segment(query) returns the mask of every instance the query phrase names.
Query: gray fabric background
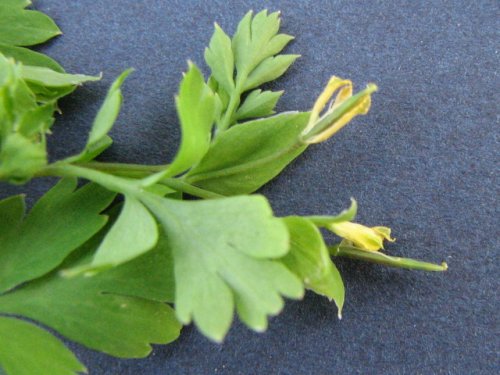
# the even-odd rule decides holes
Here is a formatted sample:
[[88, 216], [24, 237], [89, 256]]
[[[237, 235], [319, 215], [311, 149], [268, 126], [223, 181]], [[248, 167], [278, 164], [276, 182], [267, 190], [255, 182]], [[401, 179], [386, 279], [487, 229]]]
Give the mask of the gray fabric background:
[[[155, 348], [150, 358], [138, 360], [118, 360], [69, 343], [93, 374], [493, 374], [499, 372], [498, 225], [498, 48], [498, 1], [203, 1], [73, 1], [37, 0], [36, 7], [52, 16], [65, 34], [42, 48], [71, 72], [92, 74], [104, 72], [103, 82], [86, 85], [60, 104], [64, 112], [49, 142], [53, 159], [77, 152], [83, 144], [92, 119], [112, 79], [128, 66], [138, 69], [124, 84], [124, 108], [112, 133], [115, 143], [103, 160], [160, 164], [174, 156], [179, 138], [173, 98], [188, 58], [204, 68], [203, 50], [210, 37], [215, 20], [230, 34], [247, 9], [282, 10], [284, 31], [297, 37], [287, 50], [304, 56], [272, 88], [287, 90], [279, 105], [279, 110], [309, 109], [331, 74], [352, 79], [359, 89], [372, 80], [380, 86], [369, 115], [358, 119], [325, 144], [312, 147], [264, 190], [278, 215], [297, 214], [333, 214], [346, 207], [352, 195], [360, 205], [358, 220], [367, 224], [392, 226], [398, 241], [387, 248], [391, 254], [449, 263], [450, 270], [443, 274], [403, 271], [349, 261], [338, 261], [348, 291], [343, 320], [338, 321], [333, 303], [309, 293], [303, 301], [289, 302], [281, 315], [271, 320], [270, 328], [265, 334], [256, 334], [236, 323], [223, 345], [212, 344], [189, 326], [176, 343]], [[31, 201], [47, 188], [53, 181], [40, 180], [20, 188], [0, 185], [1, 197], [20, 191], [29, 192]]]

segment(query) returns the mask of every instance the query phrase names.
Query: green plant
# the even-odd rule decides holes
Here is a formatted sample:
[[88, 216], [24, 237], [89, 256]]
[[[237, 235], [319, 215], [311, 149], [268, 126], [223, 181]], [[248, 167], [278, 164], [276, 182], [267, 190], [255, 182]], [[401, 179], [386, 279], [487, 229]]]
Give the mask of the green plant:
[[[327, 139], [358, 115], [368, 113], [372, 94], [378, 88], [372, 83], [354, 96], [351, 81], [332, 77], [310, 112], [273, 113], [281, 92], [264, 91], [258, 87], [281, 76], [299, 55], [279, 54], [293, 38], [279, 32], [279, 13], [247, 13], [231, 39], [217, 24], [204, 57], [212, 73], [207, 80], [195, 64], [190, 63], [180, 85], [176, 103], [183, 138], [173, 162], [158, 166], [98, 162], [93, 160], [113, 143], [108, 134], [118, 115], [122, 101], [121, 87], [131, 70], [122, 73], [112, 85], [92, 124], [85, 148], [79, 154], [50, 164], [47, 159], [46, 138], [54, 121], [58, 98], [70, 94], [79, 84], [100, 78], [67, 73], [52, 58], [25, 48], [61, 34], [56, 25], [43, 13], [25, 9], [29, 0], [5, 0], [0, 7], [0, 179], [19, 185], [39, 176], [54, 176], [62, 178], [26, 215], [23, 195], [17, 195], [0, 201], [0, 368], [9, 374], [72, 374], [86, 369], [55, 336], [19, 316], [36, 321], [85, 346], [119, 357], [144, 357], [150, 352], [152, 343], [167, 344], [178, 337], [182, 325], [194, 322], [202, 333], [216, 342], [222, 341], [236, 313], [247, 326], [258, 331], [266, 330], [269, 316], [281, 312], [285, 297], [299, 299], [307, 288], [334, 301], [340, 316], [344, 300], [344, 283], [330, 256], [343, 256], [398, 267], [437, 271], [446, 270], [446, 264], [438, 265], [381, 254], [384, 240], [393, 241], [388, 227], [369, 228], [353, 222], [358, 207], [354, 199], [347, 210], [335, 216], [275, 217], [266, 198], [253, 193], [277, 175], [310, 145]], [[327, 229], [343, 239], [337, 244], [327, 246], [319, 229]], [[78, 188], [77, 179], [90, 182]], [[183, 200], [185, 195], [202, 199]]]

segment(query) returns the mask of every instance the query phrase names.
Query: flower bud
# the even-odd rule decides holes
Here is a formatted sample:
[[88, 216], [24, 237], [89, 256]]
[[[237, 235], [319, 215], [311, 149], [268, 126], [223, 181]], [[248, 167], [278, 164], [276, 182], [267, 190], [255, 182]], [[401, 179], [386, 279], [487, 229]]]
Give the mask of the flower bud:
[[370, 251], [377, 251], [383, 248], [383, 241], [386, 240], [392, 242], [396, 240], [390, 237], [391, 228], [379, 226], [370, 228], [360, 224], [346, 221], [347, 222], [332, 223], [329, 227], [329, 229], [339, 236], [350, 242], [359, 249]]

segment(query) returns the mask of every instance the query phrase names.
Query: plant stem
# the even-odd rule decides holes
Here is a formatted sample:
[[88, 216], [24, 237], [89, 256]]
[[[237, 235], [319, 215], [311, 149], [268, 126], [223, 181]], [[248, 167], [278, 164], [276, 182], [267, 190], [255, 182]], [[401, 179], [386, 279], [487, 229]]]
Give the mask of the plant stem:
[[82, 167], [101, 171], [115, 175], [120, 176], [134, 178], [142, 178], [161, 171], [167, 168], [168, 165], [147, 165], [135, 164], [113, 163], [100, 162], [92, 161], [94, 162], [80, 163], [74, 164]]
[[240, 95], [241, 95], [235, 88], [235, 91], [231, 94], [229, 103], [227, 108], [220, 122], [217, 127], [217, 131], [216, 135], [220, 134], [226, 130], [230, 126], [231, 120], [235, 112], [235, 111], [240, 103]]
[[[163, 169], [165, 166], [146, 166], [126, 164], [104, 163], [93, 162], [91, 163], [84, 163], [75, 165], [66, 163], [56, 163], [48, 166], [37, 175], [42, 176], [73, 177], [83, 178], [99, 184], [112, 191], [125, 194], [129, 194], [137, 196], [143, 193], [143, 189], [137, 181], [127, 179], [123, 178], [138, 177], [136, 174], [143, 173], [140, 177], [144, 177], [150, 174]], [[199, 188], [179, 179], [173, 178], [166, 178], [159, 182], [177, 191], [183, 192], [199, 198], [206, 199], [222, 198], [222, 195]]]
[[212, 199], [223, 198], [224, 196], [216, 193], [199, 188], [188, 183], [184, 181], [174, 178], [166, 178], [162, 180], [161, 179], [160, 183], [177, 191], [183, 192], [200, 198], [207, 199]]
[[444, 262], [440, 265], [407, 258], [396, 257], [387, 255], [382, 253], [362, 250], [356, 248], [345, 246], [333, 245], [335, 246], [329, 247], [330, 255], [344, 257], [366, 261], [392, 267], [429, 271], [446, 271], [448, 267], [446, 263]]
[[68, 177], [72, 177], [83, 178], [96, 183], [112, 191], [124, 194], [130, 194], [136, 196], [140, 194], [143, 190], [135, 181], [126, 179], [122, 177], [116, 176], [105, 172], [67, 163], [55, 163], [44, 168], [39, 175], [47, 176]]
[[248, 73], [238, 72], [234, 89], [230, 95], [230, 97], [228, 105], [221, 120], [217, 125], [217, 129], [216, 136], [228, 129], [231, 124], [231, 120], [236, 111], [237, 110], [241, 100], [241, 96], [243, 93], [243, 85], [245, 80], [247, 79]]

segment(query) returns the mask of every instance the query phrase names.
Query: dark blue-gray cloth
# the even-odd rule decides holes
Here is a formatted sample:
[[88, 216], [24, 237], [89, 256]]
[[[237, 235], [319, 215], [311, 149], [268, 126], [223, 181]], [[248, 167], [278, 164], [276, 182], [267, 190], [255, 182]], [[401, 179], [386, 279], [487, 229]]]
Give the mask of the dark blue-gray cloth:
[[[216, 21], [230, 34], [247, 10], [282, 10], [283, 31], [297, 37], [286, 51], [303, 55], [285, 76], [269, 87], [286, 90], [278, 110], [308, 110], [331, 75], [352, 79], [358, 89], [373, 81], [381, 88], [374, 96], [370, 114], [355, 120], [326, 143], [312, 147], [263, 190], [278, 215], [301, 214], [333, 214], [348, 206], [350, 196], [359, 202], [358, 221], [371, 225], [392, 226], [397, 242], [388, 246], [387, 253], [438, 262], [447, 261], [450, 268], [445, 274], [398, 270], [347, 260], [337, 261], [346, 284], [346, 302], [342, 320], [338, 320], [334, 304], [310, 293], [301, 301], [288, 301], [282, 314], [271, 319], [269, 331], [257, 335], [236, 322], [223, 345], [212, 344], [192, 327], [185, 328], [179, 340], [168, 346], [156, 346], [150, 358], [135, 360], [116, 359], [69, 343], [93, 374], [431, 374], [494, 374], [499, 372], [499, 244], [498, 95], [499, 3], [495, 1], [259, 1], [130, 0], [116, 1], [75, 1], [39, 0], [35, 6], [53, 17], [65, 34], [41, 49], [58, 60], [69, 72], [104, 75], [103, 81], [86, 85], [60, 103], [63, 113], [50, 138], [51, 158], [56, 159], [80, 151], [94, 115], [114, 77], [129, 66], [137, 69], [124, 86], [124, 106], [112, 134], [115, 143], [102, 160], [153, 164], [166, 163], [175, 153], [180, 137], [173, 98], [189, 58], [207, 71], [202, 56]], [[31, 203], [53, 180], [40, 180], [22, 187], [0, 186], [1, 197], [23, 190], [29, 194]]]

